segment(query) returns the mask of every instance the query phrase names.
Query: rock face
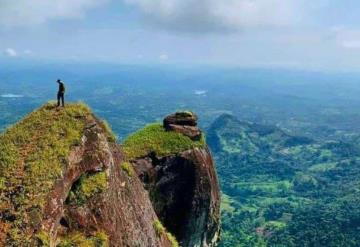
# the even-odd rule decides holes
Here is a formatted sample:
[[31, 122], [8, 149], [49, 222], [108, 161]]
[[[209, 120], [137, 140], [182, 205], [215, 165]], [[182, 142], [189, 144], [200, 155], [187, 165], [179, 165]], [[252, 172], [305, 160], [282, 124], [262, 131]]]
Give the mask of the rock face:
[[[145, 187], [149, 192], [155, 211], [166, 227], [178, 240], [183, 247], [204, 246], [216, 246], [219, 238], [220, 214], [220, 194], [218, 182], [212, 157], [207, 147], [198, 147], [162, 157], [157, 157], [156, 153], [151, 153], [147, 156], [134, 160], [133, 164], [138, 175], [143, 182]], [[183, 132], [171, 127], [180, 125], [185, 129], [189, 127], [196, 128], [200, 139], [201, 135], [201, 130], [196, 127], [197, 123], [197, 119], [196, 115], [173, 114], [164, 119], [164, 128], [168, 131], [176, 131], [190, 137], [187, 132]]]
[[200, 140], [201, 136], [201, 131], [197, 126], [197, 122], [198, 118], [197, 115], [191, 112], [178, 112], [176, 113], [168, 116], [164, 119], [163, 124], [164, 128], [168, 131], [175, 131], [175, 132], [183, 134], [193, 140]]
[[[57, 109], [52, 105], [48, 104], [31, 114], [0, 137], [0, 162], [0, 246], [112, 246], [173, 247], [177, 244], [162, 227], [158, 220], [148, 195], [138, 177], [121, 168], [124, 163], [121, 149], [115, 142], [105, 125], [94, 117], [86, 108], [80, 111], [81, 105], [68, 105], [66, 109]], [[73, 137], [74, 142], [67, 144], [67, 140]]]
[[[63, 178], [55, 183], [54, 189], [49, 197], [41, 227], [44, 232], [50, 233], [51, 245], [55, 245], [57, 239], [65, 239], [75, 232], [85, 236], [94, 232], [103, 232], [107, 237], [109, 246], [172, 246], [170, 242], [165, 235], [159, 236], [154, 228], [153, 224], [157, 218], [147, 195], [138, 179], [130, 176], [124, 171], [120, 169], [120, 165], [123, 161], [121, 151], [117, 145], [108, 141], [100, 122], [95, 120], [88, 124], [81, 145], [73, 149], [69, 158], [71, 168], [64, 171]], [[104, 173], [105, 185], [101, 193], [96, 193], [88, 199], [82, 200], [71, 195], [81, 183], [80, 179], [84, 176], [88, 178], [100, 173]], [[97, 179], [101, 179], [98, 175]]]
[[[218, 183], [212, 158], [207, 146], [200, 141], [191, 141], [187, 132], [173, 129], [170, 125], [196, 128], [196, 115], [175, 114], [166, 121], [167, 132], [162, 126], [152, 128], [164, 134], [167, 155], [160, 157], [154, 152], [149, 152], [144, 156], [127, 160], [122, 148], [117, 144], [108, 126], [97, 119], [86, 106], [77, 104], [69, 105], [64, 109], [58, 109], [53, 105], [47, 104], [30, 115], [0, 136], [0, 246], [95, 246], [100, 246], [177, 247], [179, 241], [182, 247], [203, 246], [215, 246], [219, 238], [220, 196]], [[158, 144], [162, 137], [156, 133], [151, 143]], [[146, 137], [137, 136], [139, 143], [145, 143]], [[201, 140], [201, 130], [197, 130]], [[181, 150], [174, 153], [170, 150]]]

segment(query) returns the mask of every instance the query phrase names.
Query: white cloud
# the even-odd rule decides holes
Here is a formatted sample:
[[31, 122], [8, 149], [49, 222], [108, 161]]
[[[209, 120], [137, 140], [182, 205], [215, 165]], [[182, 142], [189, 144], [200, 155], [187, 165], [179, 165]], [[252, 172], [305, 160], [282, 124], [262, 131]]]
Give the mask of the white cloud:
[[29, 26], [35, 24], [42, 24], [49, 20], [62, 19], [69, 19], [80, 18], [84, 16], [87, 10], [97, 7], [107, 2], [109, 0], [0, 0], [0, 27], [10, 28], [16, 26]]
[[17, 57], [18, 55], [17, 51], [11, 48], [7, 48], [6, 50], [5, 48], [4, 54], [9, 57]]
[[334, 27], [330, 30], [332, 31], [332, 35], [339, 46], [346, 49], [360, 49], [360, 30], [353, 29], [349, 29], [342, 27]]
[[228, 31], [250, 28], [279, 27], [288, 26], [298, 22], [301, 18], [302, 0], [209, 0], [124, 0], [127, 4], [132, 5], [140, 9], [146, 18], [146, 22], [167, 29], [182, 31], [193, 32]]
[[160, 60], [165, 61], [169, 59], [169, 56], [166, 54], [161, 54], [159, 57]]

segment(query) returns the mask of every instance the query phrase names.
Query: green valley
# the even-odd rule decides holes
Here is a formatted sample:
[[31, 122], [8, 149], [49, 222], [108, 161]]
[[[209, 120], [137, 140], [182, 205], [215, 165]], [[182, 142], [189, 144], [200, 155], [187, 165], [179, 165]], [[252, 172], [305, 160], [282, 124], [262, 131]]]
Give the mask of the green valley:
[[359, 147], [355, 144], [338, 141], [317, 141], [304, 137], [291, 135], [276, 127], [239, 121], [236, 117], [229, 115], [222, 115], [209, 127], [207, 139], [215, 155], [223, 192], [222, 212], [223, 226], [223, 239], [222, 246], [358, 246], [360, 239], [360, 169], [359, 163], [360, 153]]

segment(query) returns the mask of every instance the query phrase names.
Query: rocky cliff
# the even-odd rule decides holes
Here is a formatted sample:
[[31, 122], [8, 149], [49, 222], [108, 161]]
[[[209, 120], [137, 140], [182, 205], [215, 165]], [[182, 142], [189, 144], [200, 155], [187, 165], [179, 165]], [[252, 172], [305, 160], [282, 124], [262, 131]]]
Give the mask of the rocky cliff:
[[[155, 134], [148, 130], [136, 133], [124, 144], [124, 150], [116, 143], [112, 133], [105, 123], [97, 119], [85, 105], [79, 104], [68, 105], [66, 109], [59, 109], [50, 104], [46, 104], [0, 135], [0, 246], [143, 246], [170, 247], [179, 246], [177, 238], [183, 246], [213, 246], [218, 238], [219, 224], [219, 190], [211, 156], [207, 149], [203, 139], [194, 140], [175, 130], [166, 130], [161, 126], [149, 126], [166, 135], [166, 142], [162, 144], [163, 136], [156, 134], [157, 138], [149, 139], [149, 135]], [[142, 146], [132, 146], [135, 143], [152, 144], [158, 148], [147, 149]]]
[[[164, 118], [163, 126], [151, 125], [129, 137], [125, 142], [125, 149], [139, 177], [148, 191], [156, 213], [169, 231], [174, 234], [183, 247], [202, 246], [216, 246], [219, 237], [220, 199], [219, 187], [212, 157], [207, 146], [201, 131], [197, 126], [197, 116], [190, 112], [180, 112]], [[147, 150], [134, 154], [131, 150]], [[146, 143], [138, 142], [145, 136]], [[175, 147], [171, 150], [167, 147]]]

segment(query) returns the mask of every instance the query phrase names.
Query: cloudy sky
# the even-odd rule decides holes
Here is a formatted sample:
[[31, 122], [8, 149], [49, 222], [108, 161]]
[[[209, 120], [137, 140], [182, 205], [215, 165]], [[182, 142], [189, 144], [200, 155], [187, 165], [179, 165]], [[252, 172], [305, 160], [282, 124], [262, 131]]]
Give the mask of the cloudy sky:
[[282, 67], [333, 70], [360, 70], [360, 1], [354, 0], [179, 0], [0, 0], [0, 59], [6, 61], [21, 60], [48, 61], [46, 60], [98, 62], [135, 63], [227, 64], [251, 67]]

